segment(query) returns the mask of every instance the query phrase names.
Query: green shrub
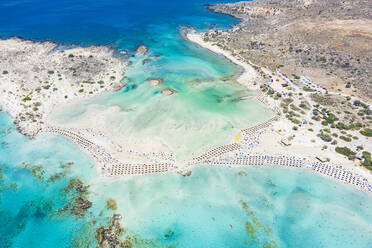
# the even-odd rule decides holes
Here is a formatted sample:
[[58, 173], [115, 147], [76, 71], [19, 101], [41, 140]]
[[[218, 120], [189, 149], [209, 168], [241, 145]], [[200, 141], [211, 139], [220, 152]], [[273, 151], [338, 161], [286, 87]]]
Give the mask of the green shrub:
[[95, 84], [95, 82], [93, 81], [82, 81], [83, 84]]
[[339, 119], [334, 115], [335, 114], [329, 113], [327, 117], [325, 119], [329, 124], [333, 124], [334, 122], [335, 121]]
[[361, 106], [361, 104], [362, 104], [360, 100], [355, 100], [353, 103], [354, 106]]
[[24, 102], [32, 100], [31, 99], [28, 95], [27, 97], [25, 97], [21, 100]]
[[362, 128], [363, 126], [363, 124], [359, 122], [358, 121], [355, 125], [356, 128]]
[[365, 129], [360, 131], [361, 134], [368, 137], [372, 137], [372, 129], [366, 128]]
[[348, 126], [341, 122], [339, 122], [336, 124], [336, 128], [341, 129], [349, 130], [347, 129], [349, 129]]
[[307, 105], [306, 104], [302, 102], [299, 106], [301, 108], [308, 110], [309, 109]]
[[351, 142], [351, 138], [349, 137], [344, 136], [340, 136], [339, 138], [347, 142]]
[[346, 156], [350, 159], [354, 159], [355, 157], [355, 152], [351, 151], [349, 148], [345, 147], [336, 147], [335, 150], [336, 152]]
[[323, 141], [328, 142], [332, 141], [332, 137], [329, 135], [325, 133], [321, 132], [322, 133], [318, 134], [318, 138], [319, 136]]
[[309, 88], [305, 86], [303, 88], [304, 91], [309, 92], [314, 92], [314, 90]]
[[84, 92], [84, 89], [81, 89], [77, 92], [81, 93]]
[[289, 120], [293, 123], [298, 125], [302, 122], [301, 121], [295, 118], [291, 118], [290, 116]]
[[362, 154], [363, 162], [361, 163], [365, 166], [372, 166], [372, 164], [371, 153], [366, 151], [363, 151]]

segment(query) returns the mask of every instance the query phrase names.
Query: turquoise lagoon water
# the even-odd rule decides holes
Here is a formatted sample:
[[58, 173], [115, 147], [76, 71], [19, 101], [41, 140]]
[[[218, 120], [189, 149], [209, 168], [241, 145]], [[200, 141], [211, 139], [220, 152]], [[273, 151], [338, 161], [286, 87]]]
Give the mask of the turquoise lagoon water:
[[[236, 101], [239, 97], [256, 94], [253, 91], [248, 91], [234, 82], [234, 73], [237, 69], [224, 60], [179, 39], [182, 46], [173, 44], [171, 49], [161, 52], [170, 55], [162, 57], [151, 63], [142, 65], [143, 57], [132, 58], [133, 65], [128, 68], [125, 81], [127, 85], [123, 90], [115, 93], [104, 94], [85, 102], [74, 105], [56, 112], [54, 119], [61, 124], [70, 124], [77, 121], [93, 118], [90, 123], [94, 123], [97, 116], [104, 119], [109, 132], [114, 136], [118, 136], [127, 143], [135, 142], [145, 144], [150, 137], [151, 141], [157, 140], [161, 143], [165, 144], [176, 154], [178, 158], [187, 159], [207, 148], [228, 143], [240, 130], [267, 119], [272, 116], [272, 112], [254, 100]], [[146, 82], [146, 78], [164, 78], [163, 85], [156, 87], [152, 86]], [[179, 92], [171, 96], [163, 96], [160, 91], [168, 87], [175, 89]], [[106, 111], [113, 106], [121, 106], [121, 111]]]
[[[106, 121], [107, 129], [112, 135], [119, 136], [128, 143], [147, 143], [150, 136], [154, 142], [163, 143], [181, 159], [190, 158], [193, 153], [200, 153], [203, 148], [221, 145], [231, 141], [234, 135], [242, 129], [272, 117], [272, 112], [264, 107], [258, 102], [253, 100], [237, 101], [239, 97], [256, 94], [248, 91], [233, 80], [241, 70], [221, 57], [199, 48], [195, 45], [184, 40], [179, 31], [180, 25], [195, 24], [201, 28], [210, 27], [210, 24], [199, 25], [204, 22], [205, 8], [199, 3], [194, 13], [201, 15], [198, 23], [196, 17], [186, 15], [190, 11], [194, 10], [194, 3], [186, 4], [189, 9], [171, 23], [164, 23], [163, 17], [156, 16], [153, 23], [148, 23], [144, 26], [141, 34], [133, 34], [150, 48], [150, 53], [144, 56], [134, 56], [132, 49], [139, 42], [131, 44], [131, 39], [127, 40], [126, 35], [113, 43], [120, 49], [129, 49], [129, 61], [133, 64], [127, 69], [124, 82], [127, 86], [122, 90], [116, 93], [102, 95], [84, 103], [80, 103], [57, 112], [55, 120], [61, 124], [70, 123], [98, 115]], [[221, 27], [227, 27], [225, 22], [232, 19], [213, 14], [214, 20]], [[149, 78], [160, 78], [164, 80], [163, 84], [158, 87], [154, 87], [145, 82]], [[166, 97], [161, 94], [161, 90], [169, 87], [177, 90], [177, 94]], [[120, 106], [123, 111], [108, 114], [107, 109], [113, 106]], [[131, 29], [122, 32], [133, 32]]]
[[[372, 240], [372, 198], [368, 195], [352, 188], [302, 170], [277, 168], [251, 168], [237, 169], [200, 166], [193, 170], [191, 177], [184, 177], [177, 174], [141, 176], [114, 180], [108, 180], [101, 177], [90, 160], [73, 146], [61, 137], [45, 135], [29, 140], [18, 133], [7, 114], [0, 112], [1, 141], [0, 162], [2, 171], [1, 182], [0, 214], [2, 222], [0, 247], [95, 247], [95, 229], [107, 222], [107, 218], [115, 212], [123, 216], [123, 225], [126, 229], [126, 235], [136, 237], [137, 243], [133, 247], [312, 247], [370, 247]], [[81, 178], [86, 185], [90, 184], [88, 198], [93, 204], [84, 217], [76, 217], [56, 211], [74, 199], [74, 195], [67, 194], [64, 190], [71, 178]], [[107, 198], [114, 198], [118, 206], [117, 211], [109, 210], [104, 206]], [[57, 180], [51, 180], [51, 176], [59, 172], [65, 172], [64, 176]], [[61, 169], [61, 163], [75, 162], [68, 170]], [[30, 167], [24, 168], [21, 163], [30, 163]], [[35, 169], [37, 165], [42, 165], [42, 171]]]
[[[372, 197], [352, 188], [301, 170], [277, 168], [250, 168], [240, 169], [200, 167], [194, 169], [190, 177], [183, 177], [177, 174], [155, 175], [108, 180], [101, 177], [92, 161], [61, 136], [41, 135], [32, 140], [20, 135], [6, 113], [0, 111], [0, 162], [1, 166], [0, 197], [0, 247], [96, 247], [95, 233], [98, 227], [106, 224], [113, 213], [120, 213], [123, 217], [122, 224], [126, 231], [122, 239], [130, 237], [133, 241], [133, 247], [312, 247], [369, 248], [372, 243]], [[116, 93], [103, 95], [57, 114], [60, 122], [72, 122], [89, 117], [89, 112], [96, 108], [104, 114], [109, 107], [117, 105], [126, 110], [115, 116], [106, 115], [113, 133], [131, 138], [159, 137], [181, 157], [186, 157], [208, 144], [215, 145], [225, 142], [239, 129], [268, 118], [272, 114], [253, 101], [237, 102], [233, 99], [255, 92], [242, 92], [243, 88], [235, 84], [233, 78], [240, 70], [225, 60], [185, 42], [179, 33], [179, 27], [191, 25], [201, 30], [210, 27], [227, 28], [238, 21], [226, 16], [210, 13], [203, 6], [207, 1], [200, 0], [184, 1], [131, 1], [39, 0], [25, 1], [0, 1], [0, 34], [7, 36], [15, 35], [38, 40], [50, 39], [60, 42], [90, 44], [112, 44], [120, 50], [127, 48], [132, 66], [128, 68], [125, 81], [127, 87]], [[83, 196], [93, 204], [82, 217], [62, 210], [81, 196], [77, 190], [72, 190], [67, 186], [77, 178], [90, 187]], [[133, 50], [139, 43], [149, 46], [151, 52], [145, 57], [133, 57]], [[165, 85], [155, 89], [144, 81], [149, 77], [162, 77]], [[165, 87], [175, 88], [179, 93], [167, 98], [158, 93]], [[109, 197], [117, 200], [117, 210], [108, 210], [105, 202]]]

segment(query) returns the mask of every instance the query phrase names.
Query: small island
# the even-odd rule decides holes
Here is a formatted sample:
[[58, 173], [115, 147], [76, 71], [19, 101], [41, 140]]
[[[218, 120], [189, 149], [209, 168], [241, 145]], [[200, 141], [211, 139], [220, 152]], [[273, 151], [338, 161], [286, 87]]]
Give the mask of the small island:
[[146, 54], [149, 50], [145, 45], [141, 45], [137, 47], [136, 52], [138, 54]]
[[174, 94], [178, 92], [177, 91], [173, 89], [169, 88], [167, 88], [161, 91], [161, 93], [165, 96], [169, 96]]
[[146, 80], [150, 85], [154, 86], [158, 86], [163, 83], [163, 79], [159, 78], [159, 79], [154, 78], [150, 78]]

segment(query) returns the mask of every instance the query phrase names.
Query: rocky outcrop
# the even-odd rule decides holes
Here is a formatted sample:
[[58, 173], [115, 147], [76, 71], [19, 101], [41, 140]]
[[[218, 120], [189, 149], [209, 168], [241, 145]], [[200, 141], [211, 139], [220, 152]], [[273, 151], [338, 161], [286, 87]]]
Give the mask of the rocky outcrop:
[[136, 52], [138, 54], [144, 54], [148, 52], [149, 50], [145, 45], [141, 45], [137, 47]]
[[132, 245], [129, 239], [122, 241], [121, 242], [120, 238], [124, 232], [124, 228], [122, 227], [120, 221], [121, 223], [122, 216], [119, 214], [114, 214], [111, 218], [111, 219], [107, 225], [99, 227], [96, 231], [96, 235], [95, 235], [98, 245], [99, 248], [130, 248], [133, 246]]
[[169, 88], [167, 88], [163, 90], [162, 89], [161, 93], [166, 96], [169, 96], [174, 94], [178, 92], [177, 91], [173, 89]]
[[72, 200], [68, 200], [70, 201], [64, 206], [64, 208], [58, 210], [59, 213], [63, 213], [68, 212], [68, 213], [77, 217], [83, 217], [88, 210], [88, 209], [92, 207], [92, 202], [88, 200], [88, 194], [89, 194], [88, 190], [89, 186], [84, 184], [82, 180], [77, 178], [74, 178], [69, 181], [69, 184], [65, 187], [64, 192], [67, 196], [71, 197]]
[[252, 4], [248, 2], [241, 2], [237, 3], [229, 4], [223, 4], [209, 5], [208, 8], [213, 11], [215, 12], [219, 12], [231, 15], [236, 17], [243, 18], [248, 17], [246, 16], [253, 17], [262, 17], [278, 15], [280, 13], [280, 9], [275, 7], [257, 6], [252, 6]]
[[117, 84], [113, 84], [112, 89], [114, 91], [118, 91], [125, 87], [126, 85], [127, 84], [119, 83], [115, 83]]
[[163, 79], [159, 78], [150, 78], [146, 80], [150, 85], [155, 86], [159, 86], [161, 83], [162, 85]]
[[188, 171], [179, 171], [178, 173], [185, 177], [187, 177], [191, 176], [191, 172], [192, 174], [191, 170], [186, 170]]

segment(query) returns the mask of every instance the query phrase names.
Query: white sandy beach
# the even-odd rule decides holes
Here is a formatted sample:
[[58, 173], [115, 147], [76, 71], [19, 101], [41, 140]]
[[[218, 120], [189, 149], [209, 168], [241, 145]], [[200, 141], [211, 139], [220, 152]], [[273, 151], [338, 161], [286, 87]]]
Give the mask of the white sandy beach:
[[[55, 43], [37, 43], [15, 39], [11, 39], [0, 42], [0, 49], [10, 52], [25, 51], [25, 59], [15, 64], [13, 60], [1, 62], [7, 73], [2, 74], [0, 88], [5, 94], [0, 103], [3, 109], [9, 112], [23, 133], [32, 136], [38, 133], [41, 128], [46, 132], [53, 129], [71, 132], [94, 144], [92, 147], [85, 147], [84, 142], [80, 144], [79, 137], [76, 143], [83, 151], [87, 152], [100, 168], [110, 165], [129, 163], [136, 164], [150, 164], [169, 163], [170, 171], [185, 171], [190, 169], [192, 165], [186, 161], [176, 161], [169, 146], [153, 137], [137, 142], [130, 140], [125, 140], [108, 129], [107, 117], [117, 115], [121, 110], [119, 106], [101, 109], [94, 105], [76, 122], [63, 124], [56, 122], [54, 114], [57, 110], [65, 108], [72, 108], [78, 104], [84, 104], [83, 100], [107, 91], [116, 90], [123, 86], [121, 80], [124, 74], [125, 66], [122, 60], [113, 56], [113, 51], [105, 47], [76, 48], [58, 51]], [[310, 133], [304, 128], [296, 131], [292, 129], [293, 125], [287, 118], [280, 118], [263, 129], [261, 135], [252, 134], [252, 143], [248, 149], [246, 144], [242, 144], [240, 152], [251, 154], [305, 158], [309, 161], [315, 161], [318, 156], [329, 158], [334, 165], [341, 165], [349, 171], [362, 176], [372, 181], [371, 173], [364, 168], [355, 166], [353, 162], [336, 153], [331, 149], [322, 149], [322, 143], [317, 140], [315, 133]], [[229, 52], [209, 42], [205, 42], [200, 34], [194, 31], [186, 34], [188, 40], [215, 53], [223, 56], [243, 69], [236, 82], [250, 89], [259, 89], [259, 84], [253, 84], [260, 79], [259, 73], [250, 64], [238, 59]], [[257, 99], [278, 114], [278, 102], [259, 91]], [[293, 136], [290, 146], [282, 146], [281, 141]], [[91, 67], [87, 66], [92, 57], [96, 58]], [[65, 67], [72, 63], [78, 68], [69, 69]], [[28, 108], [29, 114], [27, 119], [24, 115]], [[102, 62], [108, 66], [101, 69]], [[239, 146], [242, 141], [235, 141]], [[100, 80], [107, 83], [99, 84]], [[74, 140], [65, 133], [67, 138]], [[362, 136], [360, 142], [365, 142]], [[315, 128], [322, 129], [321, 125]], [[271, 72], [263, 68], [267, 73]]]
[[[371, 172], [361, 166], [355, 165], [354, 161], [349, 160], [343, 156], [330, 149], [323, 150], [321, 141], [311, 141], [317, 138], [315, 133], [308, 132], [307, 129], [303, 129], [296, 131], [292, 130], [293, 123], [291, 123], [287, 118], [281, 118], [272, 124], [260, 138], [260, 144], [254, 147], [250, 152], [254, 154], [269, 155], [277, 155], [301, 157], [310, 160], [316, 160], [316, 157], [325, 157], [330, 159], [332, 164], [341, 165], [348, 170], [363, 176], [371, 181], [372, 181], [372, 177]], [[252, 82], [256, 79], [258, 75], [254, 68], [249, 64], [238, 59], [232, 55], [230, 51], [224, 50], [213, 43], [204, 41], [201, 32], [200, 34], [193, 30], [185, 35], [188, 40], [195, 43], [201, 47], [208, 49], [212, 52], [223, 56], [235, 64], [243, 68], [243, 72], [236, 81], [250, 89], [258, 89], [259, 87], [253, 87]], [[275, 102], [272, 98], [266, 97], [265, 102], [271, 108], [276, 108], [279, 104]], [[289, 137], [294, 135], [295, 136], [288, 147], [281, 145], [281, 140], [285, 140]], [[267, 73], [272, 73], [271, 71], [265, 68], [261, 69]], [[365, 140], [363, 136], [359, 135], [361, 140]], [[323, 128], [319, 123], [319, 129]]]
[[202, 35], [193, 30], [194, 31], [191, 31], [186, 34], [186, 38], [190, 41], [199, 45], [199, 46], [209, 50], [212, 52], [225, 57], [230, 61], [235, 64], [239, 66], [243, 69], [242, 74], [237, 78], [237, 82], [245, 86], [250, 89], [256, 89], [260, 86], [256, 85], [257, 86], [253, 85], [254, 81], [257, 79], [258, 75], [254, 68], [250, 65], [249, 64], [242, 61], [232, 55], [230, 51], [224, 50], [216, 45], [212, 43], [204, 41]]

